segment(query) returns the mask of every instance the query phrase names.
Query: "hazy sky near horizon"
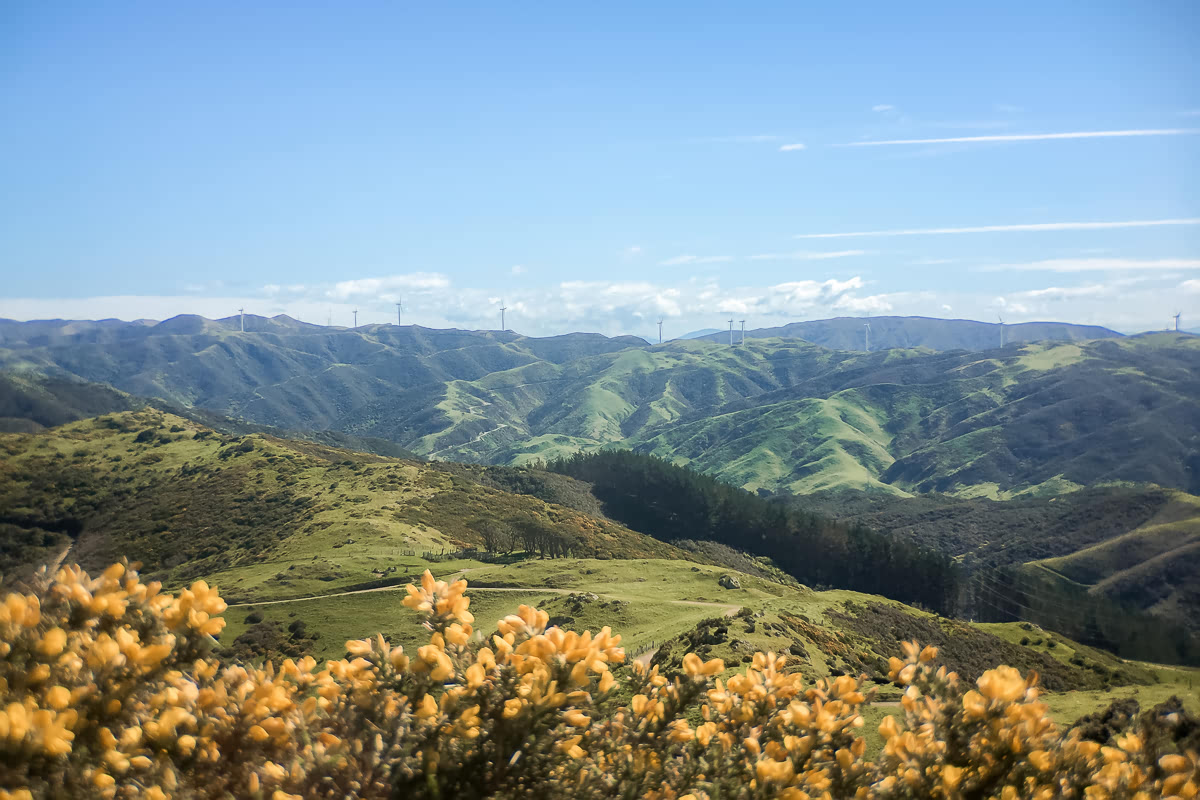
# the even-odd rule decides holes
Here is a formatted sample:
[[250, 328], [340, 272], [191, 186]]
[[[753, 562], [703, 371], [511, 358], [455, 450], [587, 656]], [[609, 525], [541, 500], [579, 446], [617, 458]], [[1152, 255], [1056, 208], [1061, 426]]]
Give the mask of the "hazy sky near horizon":
[[0, 7], [0, 318], [162, 318], [183, 312], [225, 317], [237, 310], [340, 324], [394, 321], [402, 298], [405, 321], [436, 327], [495, 328], [503, 301], [509, 328], [534, 336], [580, 330], [653, 336], [661, 316], [667, 336], [745, 318], [749, 328], [841, 315], [909, 314], [1013, 321], [1052, 319], [1100, 324], [1127, 331], [1161, 328], [1180, 310], [1187, 328], [1200, 322], [1200, 7], [1194, 1], [982, 4], [614, 3], [599, 5], [22, 2]]

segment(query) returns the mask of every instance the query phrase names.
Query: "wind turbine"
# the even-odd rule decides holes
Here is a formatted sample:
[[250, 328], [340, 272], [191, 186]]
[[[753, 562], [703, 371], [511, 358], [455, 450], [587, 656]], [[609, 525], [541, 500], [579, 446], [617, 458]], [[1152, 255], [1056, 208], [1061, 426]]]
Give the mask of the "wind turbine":
[[660, 318], [657, 324], [658, 324], [659, 333], [658, 338], [658, 342], [661, 346], [662, 342], [662, 329], [664, 318]]
[[505, 325], [505, 313], [507, 309], [505, 306], [501, 306], [500, 309], [502, 318], [501, 331], [506, 330]]
[[733, 334], [733, 323], [734, 321], [732, 317], [729, 320], [730, 347], [732, 347], [734, 343]]
[[740, 320], [741, 329], [741, 333], [740, 344], [744, 346], [745, 334], [745, 319]]
[[402, 312], [403, 310], [402, 301], [398, 301], [396, 304], [398, 317], [398, 326], [402, 325]]
[[1180, 322], [1181, 312], [1177, 312], [1173, 317], [1174, 321], [1174, 328], [1175, 332], [1179, 332], [1180, 328]]
[[864, 324], [865, 331], [864, 335], [865, 339], [865, 352], [869, 352], [869, 340], [870, 326], [868, 322]]
[[357, 326], [357, 316], [358, 310], [356, 309], [352, 312], [354, 316], [354, 328], [358, 327]]
[[241, 332], [244, 332], [244, 308], [239, 308], [240, 328]]
[[1001, 316], [998, 313], [998, 317], [1000, 329], [1000, 346], [1002, 349], [1005, 345], [1004, 332], [1004, 322]]

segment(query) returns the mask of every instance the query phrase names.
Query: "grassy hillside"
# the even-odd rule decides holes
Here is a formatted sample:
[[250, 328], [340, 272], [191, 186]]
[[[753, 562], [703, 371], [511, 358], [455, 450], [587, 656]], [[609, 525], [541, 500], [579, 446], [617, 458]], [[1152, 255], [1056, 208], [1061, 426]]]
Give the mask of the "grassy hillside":
[[[1146, 706], [1178, 694], [1190, 705], [1200, 699], [1200, 671], [1127, 662], [1033, 626], [1018, 623], [972, 625], [932, 615], [875, 596], [845, 591], [812, 591], [738, 574], [740, 588], [723, 588], [718, 581], [730, 571], [706, 565], [667, 560], [556, 559], [527, 561], [462, 570], [434, 568], [439, 578], [467, 577], [477, 627], [487, 634], [496, 620], [523, 602], [546, 609], [553, 623], [594, 631], [606, 625], [621, 633], [628, 653], [671, 674], [687, 652], [723, 659], [732, 671], [758, 649], [786, 655], [789, 669], [813, 678], [842, 674], [870, 675], [883, 693], [876, 714], [895, 713], [898, 694], [886, 679], [886, 659], [900, 653], [900, 640], [913, 637], [937, 644], [946, 663], [968, 677], [1001, 662], [1039, 671], [1057, 717], [1065, 723], [1105, 706], [1116, 697], [1138, 697]], [[322, 656], [340, 656], [343, 641], [382, 632], [393, 642], [416, 645], [415, 614], [401, 605], [402, 586], [364, 593], [276, 603], [252, 603], [229, 608], [221, 643], [232, 652], [251, 653], [273, 647]]]
[[840, 492], [796, 498], [784, 495], [772, 498], [777, 502], [820, 511], [849, 523], [858, 522], [878, 531], [903, 537], [950, 555], [968, 570], [987, 569], [1064, 556], [1122, 536], [1151, 521], [1179, 498], [1190, 497], [1179, 492], [1150, 486], [1105, 485], [1052, 496], [1021, 496], [1002, 501], [984, 497], [966, 498], [938, 494], [899, 498], [873, 493]]
[[[1105, 624], [1106, 618], [1129, 611], [1148, 615], [1141, 624], [1160, 630], [1165, 624], [1196, 628], [1200, 613], [1200, 569], [1196, 554], [1200, 547], [1200, 498], [1178, 491], [1149, 486], [1108, 485], [1050, 497], [1021, 497], [1008, 500], [927, 496], [893, 499], [842, 492], [822, 497], [776, 498], [777, 502], [821, 510], [849, 523], [858, 523], [944, 552], [956, 559], [970, 578], [961, 611], [988, 619], [990, 612], [1010, 612], [1085, 637], [1121, 632], [1126, 626]], [[1010, 607], [995, 595], [1008, 596], [1017, 605]], [[1094, 606], [1078, 605], [1089, 598]]]
[[[1049, 341], [1073, 341], [1121, 337], [1120, 333], [1103, 327], [1056, 322], [1036, 322], [1012, 324], [988, 323], [970, 320], [953, 320], [919, 317], [848, 317], [792, 323], [777, 327], [746, 330], [746, 338], [799, 338], [827, 348], [845, 350], [863, 350], [865, 346], [865, 325], [870, 324], [870, 345], [872, 350], [922, 348], [941, 351], [956, 350], [990, 350], [1001, 346], [1001, 326], [1004, 344]], [[707, 341], [723, 342], [719, 332], [703, 336]]]
[[[938, 643], [953, 665], [967, 674], [1004, 662], [1039, 669], [1052, 689], [1094, 692], [1067, 705], [1089, 711], [1103, 704], [1105, 686], [1151, 691], [1158, 673], [1059, 638], [1064, 650], [1049, 654], [1044, 644], [1013, 642], [977, 627], [933, 615], [875, 596], [846, 591], [814, 591], [746, 561], [758, 574], [745, 574], [709, 562], [725, 556], [714, 549], [686, 552], [607, 520], [586, 484], [534, 470], [406, 461], [262, 435], [239, 436], [216, 433], [190, 420], [148, 408], [82, 420], [36, 434], [0, 435], [0, 538], [5, 579], [21, 578], [34, 564], [76, 559], [94, 570], [122, 556], [144, 562], [146, 571], [172, 585], [202, 577], [217, 585], [233, 604], [221, 646], [244, 657], [339, 653], [345, 639], [380, 632], [402, 641], [412, 630], [410, 612], [401, 606], [402, 585], [430, 567], [440, 576], [464, 575], [472, 582], [473, 609], [481, 621], [501, 616], [522, 601], [544, 607], [559, 624], [592, 629], [608, 624], [625, 632], [630, 651], [671, 671], [687, 651], [722, 656], [732, 666], [754, 648], [787, 653], [790, 667], [812, 677], [862, 671], [885, 682], [882, 665], [905, 637]], [[488, 560], [459, 548], [479, 545], [507, 530], [513, 553]], [[539, 558], [518, 541], [525, 530], [561, 543], [557, 558]]]
[[1009, 497], [1025, 493], [1055, 494], [1104, 481], [1148, 482], [1197, 493], [1200, 486], [1200, 339], [1183, 334], [1155, 334], [1128, 338], [1014, 344], [984, 353], [896, 349], [865, 354], [825, 349], [799, 339], [750, 339], [738, 348], [690, 339], [653, 347], [632, 336], [612, 339], [583, 333], [535, 340], [504, 332], [434, 331], [415, 327], [371, 326], [350, 330], [251, 318], [246, 334], [235, 330], [236, 320], [175, 319], [155, 325], [0, 323], [0, 366], [107, 383], [125, 392], [238, 416], [249, 423], [382, 439], [435, 459], [518, 465], [607, 445], [630, 447], [688, 464], [747, 488], [809, 492], [851, 487], [901, 496], [934, 491], [969, 496]]
[[[1169, 333], [1120, 340], [1012, 346], [983, 357], [971, 354], [925, 354], [903, 351], [862, 355], [816, 371], [797, 385], [765, 393], [684, 418], [673, 425], [647, 428], [630, 437], [627, 443], [751, 488], [784, 489], [799, 493], [846, 488], [902, 495], [923, 491], [1010, 498], [1021, 493], [1054, 494], [1105, 481], [1148, 482], [1197, 492], [1200, 485], [1200, 340]], [[747, 340], [746, 351], [771, 348], [771, 341]]]
[[1115, 604], [1144, 609], [1163, 618], [1182, 622], [1200, 632], [1200, 498], [1173, 491], [1169, 496], [1169, 501], [1152, 517], [1128, 532], [1061, 556], [1031, 562], [1027, 568], [1045, 572], [1072, 586], [1085, 588], [1090, 595], [1106, 598]]
[[116, 411], [124, 411], [142, 406], [138, 400], [110, 387], [73, 380], [46, 378], [39, 374], [0, 373], [0, 432], [31, 433], [79, 419]]
[[[687, 557], [680, 550], [578, 509], [484, 484], [467, 475], [412, 462], [261, 435], [237, 436], [218, 434], [191, 421], [149, 408], [80, 421], [34, 435], [0, 435], [0, 572], [19, 574], [38, 564], [66, 557], [94, 569], [124, 557], [143, 562], [145, 570], [172, 585], [201, 575], [220, 581], [232, 596], [281, 597], [318, 593], [416, 573], [447, 553], [483, 545], [485, 534], [501, 528], [518, 538], [532, 531], [566, 552], [614, 557]], [[569, 479], [557, 476], [553, 495], [569, 502], [572, 495]]]
[[960, 592], [960, 572], [944, 553], [920, 547], [904, 539], [882, 535], [860, 525], [849, 524], [800, 508], [788, 508], [703, 474], [648, 455], [618, 450], [576, 455], [550, 463], [547, 468], [587, 482], [610, 516], [632, 527], [668, 541], [695, 539], [715, 542], [766, 558], [793, 577], [806, 584], [873, 592], [947, 613], [954, 612]]

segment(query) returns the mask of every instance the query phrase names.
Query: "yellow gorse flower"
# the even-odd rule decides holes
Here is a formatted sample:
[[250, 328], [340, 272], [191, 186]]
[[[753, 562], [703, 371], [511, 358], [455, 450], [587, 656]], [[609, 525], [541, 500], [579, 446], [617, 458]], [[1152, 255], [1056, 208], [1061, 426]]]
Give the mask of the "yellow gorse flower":
[[1195, 753], [1162, 753], [1133, 731], [1104, 746], [1062, 733], [1048, 718], [1032, 677], [1003, 666], [985, 672], [971, 688], [936, 664], [937, 650], [907, 642], [888, 669], [905, 687], [901, 717], [886, 717], [877, 727], [885, 743], [877, 761], [866, 760], [862, 708], [871, 700], [858, 679], [844, 676], [807, 685], [776, 654], [760, 653], [723, 681], [724, 662], [686, 653], [678, 676], [638, 664], [627, 670], [619, 636], [551, 627], [546, 612], [525, 605], [497, 623], [497, 634], [486, 647], [473, 632], [466, 581], [440, 582], [427, 571], [418, 586], [408, 586], [404, 604], [420, 613], [430, 636], [410, 654], [379, 637], [346, 641], [347, 657], [320, 664], [311, 657], [255, 666], [221, 663], [211, 652], [225, 606], [216, 589], [200, 580], [172, 596], [119, 563], [93, 579], [77, 567], [64, 567], [38, 591], [5, 595], [0, 610], [0, 799], [63, 796], [115, 798], [363, 798], [457, 796], [604, 798], [617, 794], [653, 798], [870, 798], [987, 796], [1005, 798], [1195, 796], [1200, 785], [1200, 760]]

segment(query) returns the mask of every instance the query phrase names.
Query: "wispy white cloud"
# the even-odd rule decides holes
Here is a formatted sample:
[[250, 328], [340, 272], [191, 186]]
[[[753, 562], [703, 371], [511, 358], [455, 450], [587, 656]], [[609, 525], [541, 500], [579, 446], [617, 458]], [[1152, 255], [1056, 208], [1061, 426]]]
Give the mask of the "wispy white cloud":
[[707, 256], [681, 255], [658, 262], [663, 266], [675, 266], [689, 264], [702, 264], [728, 262], [732, 260], [731, 256]]
[[357, 279], [338, 282], [325, 294], [332, 299], [343, 300], [377, 297], [384, 293], [400, 290], [428, 291], [447, 288], [451, 283], [446, 276], [439, 273], [418, 272], [374, 278]]
[[1019, 106], [1002, 103], [997, 103], [994, 107], [996, 112], [1011, 114], [1022, 113], [1025, 109]]
[[[693, 277], [667, 283], [644, 281], [573, 281], [539, 287], [507, 288], [502, 294], [493, 288], [447, 285], [419, 291], [405, 290], [405, 322], [440, 328], [492, 329], [498, 327], [501, 298], [507, 308], [506, 325], [526, 335], [549, 335], [572, 331], [595, 331], [609, 334], [656, 333], [656, 320], [664, 316], [677, 321], [679, 331], [709, 326], [724, 313], [736, 313], [762, 325], [775, 325], [801, 318], [830, 316], [890, 308], [896, 296], [866, 294], [862, 277], [728, 287], [713, 278]], [[230, 317], [242, 306], [248, 313], [263, 316], [284, 314], [313, 323], [349, 326], [357, 308], [359, 325], [395, 324], [394, 302], [382, 294], [358, 296], [344, 288], [347, 300], [332, 299], [332, 288], [310, 286], [303, 295], [274, 294], [261, 289], [241, 296], [118, 296], [79, 298], [0, 298], [0, 316], [15, 319], [80, 318], [164, 319], [190, 312], [213, 318]], [[374, 285], [367, 278], [341, 282], [357, 290]]]
[[834, 147], [859, 147], [956, 143], [1008, 142], [1054, 140], [1158, 136], [1192, 135], [1200, 133], [1200, 129], [1137, 129], [1131, 130], [1095, 131], [1031, 134], [1017, 134], [962, 137], [863, 141], [835, 144]]
[[221, 291], [224, 286], [224, 282], [218, 279], [206, 282], [188, 283], [183, 286], [183, 290], [189, 293], [211, 293]]
[[1178, 112], [1180, 116], [1189, 117], [1200, 117], [1200, 109], [1192, 109]]
[[524, 265], [518, 265], [512, 265], [510, 272], [514, 275], [520, 275], [526, 273], [527, 269]]
[[[1164, 311], [1187, 310], [1187, 304], [1169, 308], [1171, 297], [1200, 298], [1200, 279], [1169, 279], [1166, 272], [1144, 271], [1140, 273], [1093, 273], [1083, 286], [1057, 285], [1013, 291], [999, 297], [983, 288], [957, 292], [942, 287], [896, 292], [870, 291], [871, 285], [861, 275], [768, 284], [724, 285], [716, 277], [687, 277], [659, 282], [644, 280], [578, 281], [521, 288], [453, 285], [404, 292], [405, 322], [435, 328], [486, 329], [498, 328], [500, 299], [508, 307], [506, 322], [510, 329], [529, 336], [555, 335], [571, 331], [593, 331], [611, 335], [633, 333], [656, 339], [658, 318], [669, 318], [663, 333], [668, 337], [703, 327], [723, 327], [730, 314], [747, 319], [748, 327], [768, 327], [804, 319], [821, 319], [835, 316], [890, 313], [925, 316], [955, 316], [993, 321], [998, 310], [1008, 322], [1054, 319], [1103, 325], [1127, 332], [1164, 328]], [[395, 306], [384, 294], [340, 301], [329, 297], [331, 286], [308, 286], [296, 295], [283, 288], [275, 295], [261, 288], [241, 294], [202, 295], [0, 298], [0, 318], [25, 319], [74, 318], [166, 319], [186, 312], [213, 318], [232, 318], [242, 306], [250, 314], [269, 316], [284, 314], [310, 323], [349, 326], [357, 308], [359, 325], [396, 324]]]
[[781, 152], [801, 151], [806, 149], [806, 145], [802, 143], [793, 143], [784, 145], [779, 148]]
[[1014, 293], [1013, 296], [1029, 298], [1042, 298], [1054, 300], [1063, 300], [1076, 297], [1091, 297], [1110, 294], [1115, 288], [1099, 284], [1072, 287], [1050, 287]]
[[298, 295], [302, 295], [308, 291], [309, 287], [303, 284], [279, 285], [281, 284], [266, 284], [259, 289], [265, 294], [271, 296], [275, 296], [283, 294]]
[[1009, 312], [1024, 315], [1026, 315], [1032, 312], [1032, 308], [1026, 304], [1008, 299], [1002, 296], [994, 298], [994, 307]]
[[864, 255], [868, 251], [860, 250], [844, 250], [846, 251], [818, 252], [799, 251], [787, 253], [772, 253], [758, 254], [750, 256], [750, 260], [794, 260], [801, 261], [834, 259]]
[[1020, 270], [1025, 271], [1078, 272], [1140, 270], [1175, 270], [1200, 269], [1200, 259], [1141, 259], [1119, 258], [1090, 258], [1088, 259], [1050, 259], [1024, 263], [999, 265], [987, 268], [988, 271]]
[[884, 112], [895, 111], [895, 106], [888, 104], [878, 104], [872, 107], [872, 111], [881, 113]]
[[909, 229], [836, 233], [798, 234], [793, 238], [802, 239], [816, 239], [866, 237], [880, 237], [918, 235], [940, 235], [982, 233], [1112, 229], [1185, 225], [1200, 225], [1200, 218], [1182, 218], [1176, 219], [1095, 222], [1066, 222], [948, 228]]

